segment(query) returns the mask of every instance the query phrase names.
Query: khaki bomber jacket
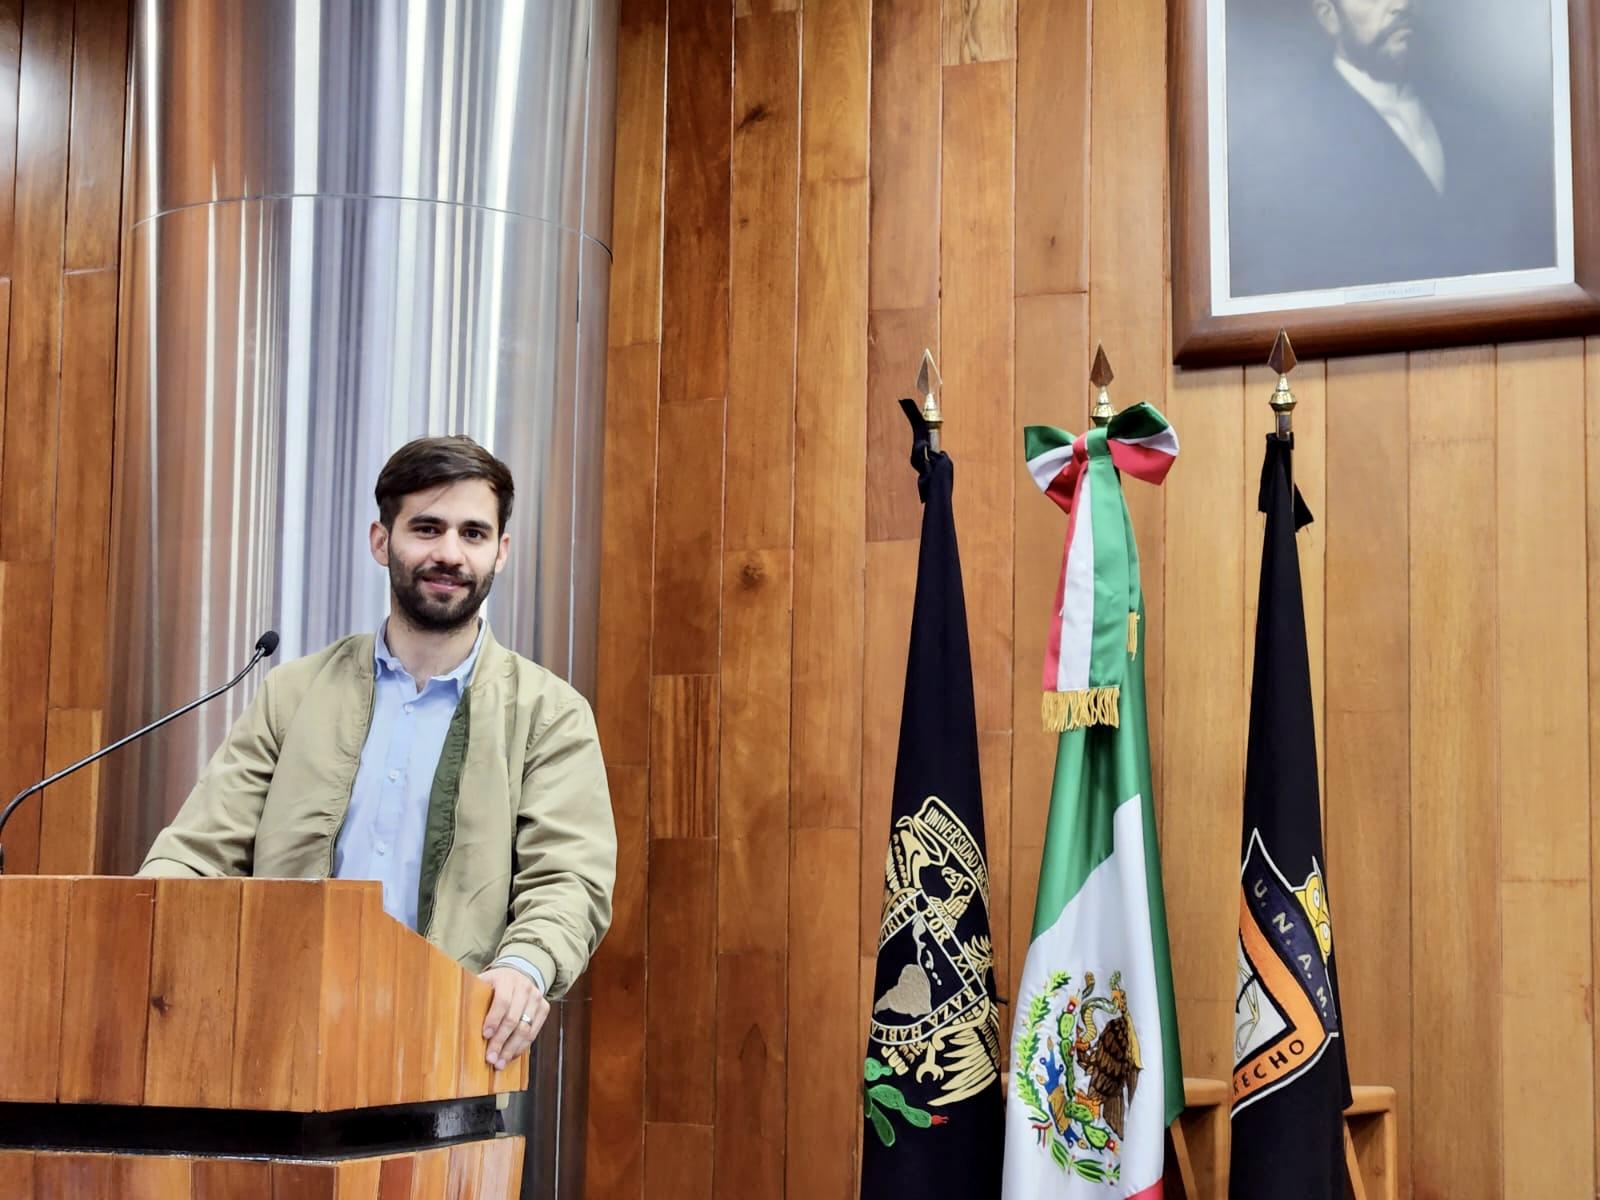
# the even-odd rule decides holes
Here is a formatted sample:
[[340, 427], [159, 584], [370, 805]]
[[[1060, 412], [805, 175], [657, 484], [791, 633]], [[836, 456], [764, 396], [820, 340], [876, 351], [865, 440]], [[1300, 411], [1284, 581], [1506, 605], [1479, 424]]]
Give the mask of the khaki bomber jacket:
[[[449, 728], [431, 791], [419, 886], [418, 931], [470, 970], [480, 971], [501, 956], [518, 955], [539, 967], [554, 999], [579, 976], [610, 922], [617, 839], [592, 711], [578, 691], [545, 669], [502, 647], [486, 631], [474, 672]], [[148, 876], [328, 877], [369, 728], [374, 704], [374, 636], [345, 637], [322, 651], [273, 669], [200, 777], [173, 823], [158, 836], [139, 873]]]

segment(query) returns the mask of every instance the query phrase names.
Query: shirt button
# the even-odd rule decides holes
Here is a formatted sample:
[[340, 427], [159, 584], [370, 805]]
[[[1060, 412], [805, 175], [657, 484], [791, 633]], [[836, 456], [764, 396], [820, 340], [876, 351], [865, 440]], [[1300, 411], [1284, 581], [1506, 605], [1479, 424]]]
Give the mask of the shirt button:
[[397, 781], [400, 773], [396, 770], [391, 770], [388, 774], [389, 781]]
[[375, 846], [375, 852], [381, 856], [386, 854], [388, 848], [386, 843], [382, 842], [378, 842]]
[[413, 705], [409, 703], [404, 706], [404, 711], [409, 714], [413, 712]]

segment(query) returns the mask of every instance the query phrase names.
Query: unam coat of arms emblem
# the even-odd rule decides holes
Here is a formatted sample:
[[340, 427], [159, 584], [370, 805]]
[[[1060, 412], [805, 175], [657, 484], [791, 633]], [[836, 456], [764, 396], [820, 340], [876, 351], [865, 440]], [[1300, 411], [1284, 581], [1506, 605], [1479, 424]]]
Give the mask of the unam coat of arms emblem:
[[1094, 972], [1085, 972], [1081, 987], [1073, 988], [1070, 974], [1059, 971], [1050, 977], [1044, 990], [1032, 999], [1014, 1053], [1017, 1096], [1025, 1104], [1040, 1146], [1048, 1146], [1051, 1158], [1061, 1169], [1091, 1182], [1113, 1184], [1121, 1178], [1121, 1150], [1127, 1116], [1142, 1069], [1138, 1038], [1129, 1011], [1120, 971], [1112, 973], [1108, 994], [1099, 994]]

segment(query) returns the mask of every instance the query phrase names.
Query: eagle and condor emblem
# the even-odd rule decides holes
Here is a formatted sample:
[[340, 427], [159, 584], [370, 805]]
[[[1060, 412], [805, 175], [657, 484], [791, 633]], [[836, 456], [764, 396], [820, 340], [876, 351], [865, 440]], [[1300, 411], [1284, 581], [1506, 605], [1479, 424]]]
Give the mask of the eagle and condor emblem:
[[937, 1088], [926, 1104], [933, 1108], [952, 1105], [982, 1092], [999, 1078], [999, 1014], [991, 989], [993, 952], [988, 930], [989, 879], [983, 855], [966, 824], [939, 797], [929, 796], [913, 816], [898, 818], [891, 833], [886, 865], [887, 887], [879, 940], [880, 958], [887, 952], [903, 964], [895, 982], [874, 1000], [864, 1078], [866, 1112], [879, 1138], [886, 1146], [894, 1143], [893, 1112], [920, 1129], [946, 1121], [915, 1106], [892, 1080], [905, 1079]]

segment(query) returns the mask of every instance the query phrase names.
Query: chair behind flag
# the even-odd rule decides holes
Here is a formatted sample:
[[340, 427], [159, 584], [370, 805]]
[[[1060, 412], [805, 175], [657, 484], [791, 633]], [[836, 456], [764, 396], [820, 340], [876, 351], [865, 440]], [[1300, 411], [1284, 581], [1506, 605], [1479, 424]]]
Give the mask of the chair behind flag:
[[927, 425], [912, 400], [901, 401], [913, 430], [912, 464], [917, 468], [923, 519], [885, 873], [885, 891], [863, 1081], [864, 1135], [860, 1195], [871, 1200], [905, 1197], [917, 1200], [982, 1200], [999, 1196], [1002, 1112], [998, 1007], [994, 991], [988, 876], [970, 652], [952, 505], [953, 467], [948, 455], [930, 450]]
[[1241, 847], [1238, 976], [1236, 992], [1230, 1188], [1231, 1200], [1341, 1200], [1346, 1195], [1342, 1113], [1350, 1101], [1324, 861], [1313, 712], [1296, 531], [1313, 519], [1291, 476], [1293, 437], [1267, 436], [1259, 504], [1266, 515], [1251, 698]]

